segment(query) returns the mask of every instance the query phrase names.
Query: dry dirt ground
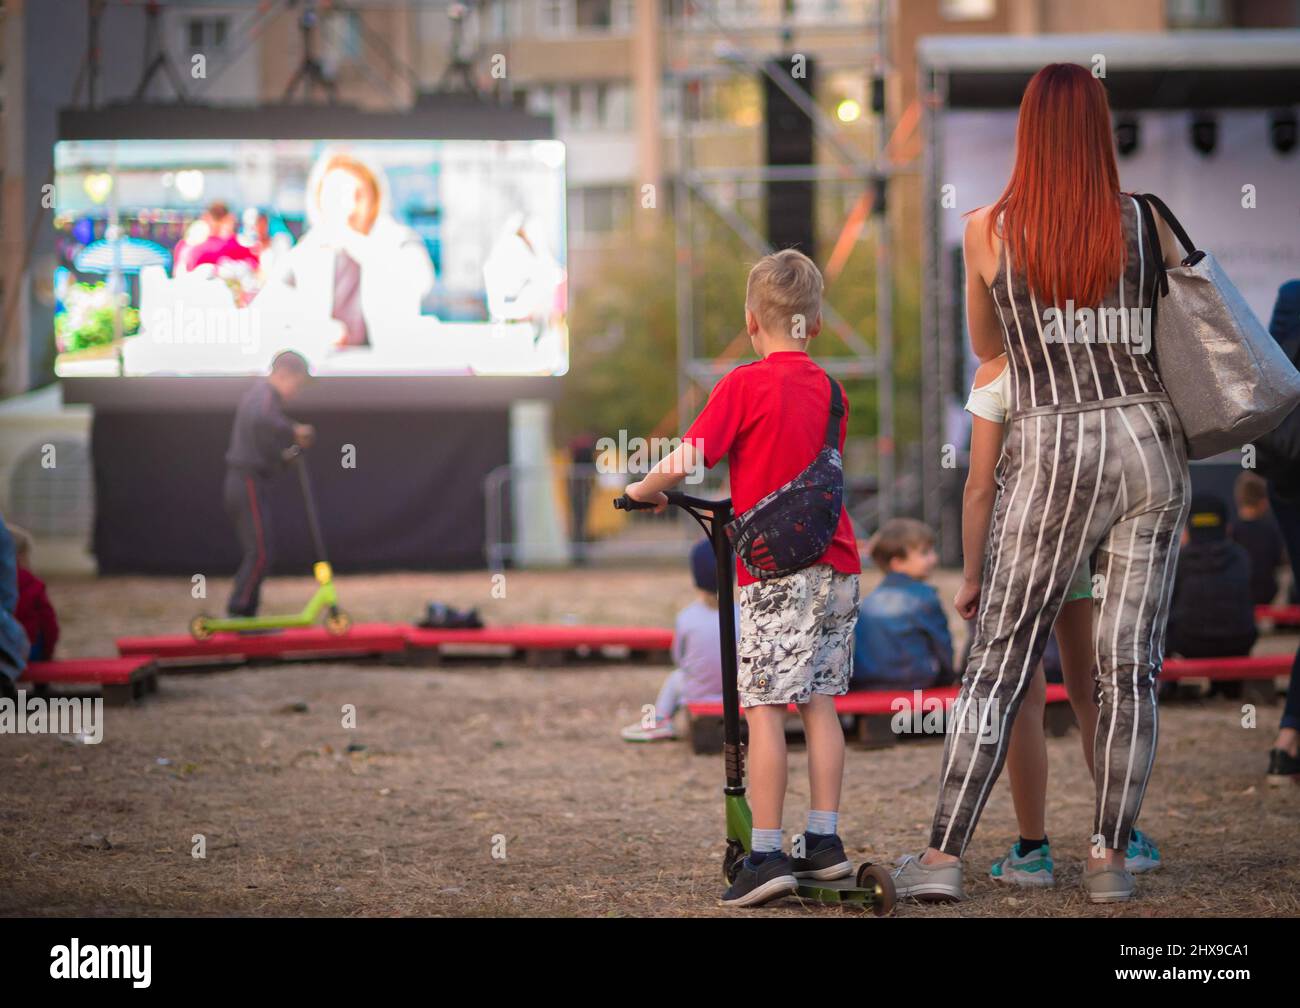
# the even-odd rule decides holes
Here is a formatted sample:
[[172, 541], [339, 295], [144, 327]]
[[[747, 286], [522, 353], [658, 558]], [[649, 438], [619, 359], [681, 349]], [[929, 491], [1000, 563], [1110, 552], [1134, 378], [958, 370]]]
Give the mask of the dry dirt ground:
[[[0, 913], [28, 915], [712, 915], [720, 913], [721, 760], [692, 754], [685, 742], [628, 746], [616, 734], [653, 698], [666, 668], [628, 665], [547, 669], [480, 665], [435, 669], [305, 663], [163, 677], [160, 695], [134, 708], [108, 708], [103, 743], [91, 746], [50, 736], [0, 736]], [[1280, 709], [1262, 708], [1257, 729], [1243, 729], [1240, 703], [1217, 699], [1167, 704], [1162, 713], [1160, 748], [1142, 822], [1162, 847], [1168, 866], [1141, 880], [1141, 901], [1121, 908], [1091, 907], [1075, 885], [1093, 806], [1076, 733], [1049, 741], [1051, 772], [1049, 823], [1061, 885], [1050, 891], [1007, 891], [986, 879], [987, 866], [1016, 835], [1005, 778], [996, 788], [969, 853], [968, 903], [948, 908], [899, 907], [897, 915], [1035, 916], [1296, 915], [1300, 910], [1300, 788], [1269, 788], [1262, 771]], [[679, 569], [508, 574], [505, 599], [492, 599], [488, 573], [343, 578], [340, 595], [359, 620], [410, 620], [428, 597], [480, 608], [489, 622], [570, 620], [665, 625], [691, 594]], [[923, 847], [934, 800], [940, 744], [914, 740], [885, 751], [848, 750], [842, 832], [859, 858], [890, 859]], [[66, 628], [64, 655], [112, 654], [116, 635], [181, 631], [195, 608], [186, 579], [52, 579], [50, 587]], [[807, 799], [805, 754], [795, 746], [785, 826], [797, 832]], [[294, 610], [310, 585], [279, 578], [266, 591], [267, 611]], [[853, 913], [789, 901], [758, 913], [799, 916]], [[345, 704], [357, 706], [357, 728], [340, 725]], [[1260, 650], [1293, 648], [1293, 638], [1265, 640]], [[197, 834], [206, 838], [206, 859], [190, 856]]]

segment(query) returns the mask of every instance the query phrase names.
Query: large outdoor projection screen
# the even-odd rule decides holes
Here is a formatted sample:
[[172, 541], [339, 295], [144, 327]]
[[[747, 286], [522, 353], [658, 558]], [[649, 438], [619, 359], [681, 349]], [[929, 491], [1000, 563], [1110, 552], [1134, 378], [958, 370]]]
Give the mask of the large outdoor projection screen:
[[55, 269], [57, 372], [63, 378], [221, 376], [263, 374], [274, 354], [289, 348], [303, 353], [318, 376], [485, 375], [550, 376], [568, 369], [564, 146], [550, 139], [129, 139], [63, 139], [55, 147]]

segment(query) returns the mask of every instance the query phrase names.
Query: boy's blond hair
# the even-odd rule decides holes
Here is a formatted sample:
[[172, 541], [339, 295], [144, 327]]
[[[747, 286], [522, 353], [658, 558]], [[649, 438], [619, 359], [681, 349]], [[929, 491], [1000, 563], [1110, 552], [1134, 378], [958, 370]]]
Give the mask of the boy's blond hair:
[[886, 572], [890, 572], [890, 564], [893, 560], [905, 557], [910, 550], [932, 546], [936, 540], [932, 530], [923, 522], [908, 518], [895, 518], [886, 522], [871, 540], [869, 546], [871, 555], [876, 564]]
[[809, 257], [795, 249], [786, 249], [766, 255], [758, 261], [750, 271], [747, 282], [745, 303], [766, 333], [803, 337], [820, 314], [823, 285], [823, 276]]

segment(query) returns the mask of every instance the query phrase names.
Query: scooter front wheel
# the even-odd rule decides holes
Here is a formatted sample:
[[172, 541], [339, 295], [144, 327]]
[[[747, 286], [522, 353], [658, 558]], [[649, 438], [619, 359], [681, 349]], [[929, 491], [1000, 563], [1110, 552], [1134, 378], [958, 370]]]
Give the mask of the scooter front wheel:
[[873, 913], [877, 916], [884, 916], [892, 910], [896, 902], [896, 891], [892, 875], [886, 867], [868, 862], [859, 867], [856, 880], [858, 888], [866, 890], [870, 893], [870, 901]]
[[200, 614], [192, 618], [189, 625], [189, 629], [192, 637], [197, 641], [204, 641], [209, 639], [212, 635], [212, 631], [208, 625], [210, 617], [204, 614]]
[[723, 865], [723, 871], [724, 879], [728, 885], [734, 882], [746, 854], [744, 846], [738, 841], [729, 838], [724, 856]]
[[325, 621], [326, 628], [330, 634], [339, 636], [347, 633], [352, 624], [351, 618], [346, 612], [336, 609], [327, 614]]

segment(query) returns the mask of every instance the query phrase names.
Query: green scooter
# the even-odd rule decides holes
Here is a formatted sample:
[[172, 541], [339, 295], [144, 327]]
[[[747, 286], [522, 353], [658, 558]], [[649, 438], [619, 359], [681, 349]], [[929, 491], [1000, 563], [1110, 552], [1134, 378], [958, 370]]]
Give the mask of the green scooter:
[[[724, 799], [727, 844], [723, 862], [723, 875], [728, 884], [734, 881], [741, 863], [751, 847], [752, 815], [745, 796], [744, 747], [741, 743], [733, 583], [734, 555], [725, 529], [733, 517], [730, 499], [710, 501], [669, 490], [666, 495], [670, 504], [682, 508], [697, 521], [713, 545], [718, 581], [718, 604], [723, 681], [724, 764], [725, 770]], [[892, 876], [886, 867], [868, 862], [860, 865], [854, 877], [831, 881], [799, 880], [798, 897], [822, 903], [852, 905], [870, 908], [877, 917], [889, 913], [897, 900]], [[625, 495], [613, 500], [617, 510], [650, 510], [654, 504], [636, 501]]]
[[311, 626], [325, 612], [324, 625], [332, 635], [343, 635], [351, 628], [351, 617], [338, 607], [336, 590], [332, 578], [332, 568], [327, 559], [314, 498], [302, 449], [295, 445], [284, 451], [283, 456], [298, 472], [316, 561], [313, 565], [313, 573], [318, 586], [302, 612], [290, 615], [215, 618], [205, 615], [194, 616], [189, 625], [191, 636], [198, 641], [208, 640], [214, 633], [226, 631], [241, 632], [257, 632]]

